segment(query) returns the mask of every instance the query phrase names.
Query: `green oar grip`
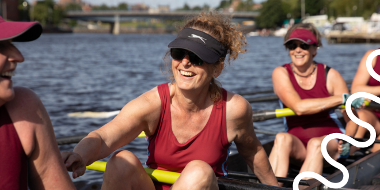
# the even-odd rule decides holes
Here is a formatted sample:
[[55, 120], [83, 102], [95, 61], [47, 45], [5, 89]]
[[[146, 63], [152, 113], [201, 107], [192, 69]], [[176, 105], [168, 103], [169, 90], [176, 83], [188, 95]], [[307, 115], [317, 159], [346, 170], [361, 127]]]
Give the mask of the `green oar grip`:
[[[153, 180], [163, 183], [172, 184], [177, 180], [180, 175], [180, 173], [167, 171], [159, 170], [158, 169], [144, 168], [147, 173], [151, 178]], [[106, 168], [106, 162], [102, 161], [96, 161], [90, 165], [86, 167], [87, 169], [92, 170], [104, 172]]]

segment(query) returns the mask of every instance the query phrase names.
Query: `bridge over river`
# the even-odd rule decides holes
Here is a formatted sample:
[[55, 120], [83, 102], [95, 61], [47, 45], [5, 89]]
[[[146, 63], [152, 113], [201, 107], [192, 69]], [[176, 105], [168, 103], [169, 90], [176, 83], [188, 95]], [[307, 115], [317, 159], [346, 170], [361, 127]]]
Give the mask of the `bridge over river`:
[[[112, 10], [104, 10], [100, 11], [71, 11], [67, 12], [66, 17], [72, 19], [86, 21], [99, 21], [110, 24], [110, 31], [114, 34], [120, 34], [120, 22], [130, 21], [137, 19], [149, 19], [154, 18], [158, 19], [179, 20], [183, 20], [184, 18], [196, 15], [200, 13], [200, 11], [170, 11], [166, 12], [152, 11], [134, 11]], [[260, 14], [257, 12], [223, 12], [222, 14], [226, 15], [231, 16], [233, 20], [237, 22], [247, 20], [254, 20]]]

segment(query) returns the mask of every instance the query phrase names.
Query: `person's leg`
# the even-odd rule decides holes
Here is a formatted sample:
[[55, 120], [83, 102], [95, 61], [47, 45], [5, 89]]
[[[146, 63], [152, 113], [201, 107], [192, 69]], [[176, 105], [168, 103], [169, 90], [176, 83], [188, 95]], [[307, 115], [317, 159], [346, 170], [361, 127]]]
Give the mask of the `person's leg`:
[[[321, 146], [322, 140], [327, 136], [323, 136], [321, 137], [316, 137], [309, 140], [306, 150], [307, 150], [306, 158], [301, 168], [300, 173], [307, 171], [314, 172], [322, 175], [324, 159], [321, 150]], [[339, 146], [338, 142], [334, 139], [330, 140], [327, 144], [327, 151], [331, 158], [332, 157], [336, 161], [339, 156], [340, 152], [338, 151]]]
[[[377, 139], [380, 139], [380, 124], [379, 120], [374, 113], [368, 110], [360, 110], [359, 112], [358, 110], [359, 119], [368, 123], [374, 127], [376, 132], [376, 135]], [[369, 134], [368, 130], [365, 128], [361, 126], [359, 126], [358, 131], [355, 136], [355, 138], [361, 138], [365, 137], [366, 134]], [[380, 150], [380, 145], [379, 143], [375, 143], [373, 146], [371, 151], [374, 152]]]
[[154, 190], [155, 188], [153, 182], [145, 171], [139, 159], [132, 153], [128, 151], [121, 151], [116, 153], [111, 157], [107, 163], [105, 172], [103, 176], [103, 181], [102, 190], [110, 190], [114, 189], [123, 190], [121, 189], [127, 190], [136, 189], [136, 190], [140, 189], [149, 190], [149, 189]]
[[297, 161], [301, 163], [305, 159], [306, 155], [306, 150], [303, 144], [300, 139], [293, 135], [288, 133], [278, 133], [275, 138], [274, 145], [270, 154], [269, 159], [271, 165], [274, 172], [275, 176], [280, 177], [286, 177], [288, 172], [290, 158], [294, 159], [297, 163]]
[[170, 189], [171, 190], [217, 190], [218, 186], [217, 179], [213, 170], [210, 165], [203, 161], [197, 160], [188, 163], [182, 172], [180, 176]]

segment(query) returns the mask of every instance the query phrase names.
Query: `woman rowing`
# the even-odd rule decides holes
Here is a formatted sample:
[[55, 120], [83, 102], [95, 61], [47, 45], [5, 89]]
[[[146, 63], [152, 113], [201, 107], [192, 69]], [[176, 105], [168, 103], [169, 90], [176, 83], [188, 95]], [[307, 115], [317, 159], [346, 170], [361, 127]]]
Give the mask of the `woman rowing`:
[[71, 180], [62, 162], [51, 122], [47, 112], [41, 101], [35, 93], [29, 89], [22, 87], [14, 87], [12, 81], [17, 64], [23, 62], [24, 58], [20, 51], [14, 46], [12, 42], [24, 42], [36, 40], [42, 34], [42, 28], [40, 24], [36, 22], [7, 22], [0, 17], [0, 189], [9, 190], [46, 189], [57, 190], [61, 189], [64, 190], [75, 189], [74, 185]]
[[267, 156], [256, 136], [253, 129], [252, 118], [252, 109], [249, 103], [242, 97], [222, 89], [215, 79], [221, 74], [226, 62], [236, 59], [240, 53], [245, 52], [246, 41], [243, 35], [233, 27], [229, 20], [216, 13], [203, 13], [186, 22], [176, 39], [168, 45], [172, 59], [171, 63], [168, 67], [174, 80], [170, 83], [162, 84], [145, 93], [127, 104], [113, 120], [99, 129], [92, 132], [77, 145], [72, 152], [61, 152], [68, 170], [73, 171], [73, 178], [83, 175], [85, 171], [85, 166], [109, 155], [119, 148], [129, 143], [143, 131], [147, 134], [149, 141], [147, 167], [182, 173], [172, 187], [166, 184], [154, 183], [145, 172], [138, 158], [132, 153], [128, 151], [118, 151], [109, 159], [103, 179], [103, 189], [218, 189], [217, 176], [223, 176], [227, 174], [226, 165], [230, 144], [234, 141], [239, 152], [244, 158], [250, 167], [264, 184], [277, 185], [277, 181], [270, 166]]
[[[273, 72], [272, 77], [274, 90], [280, 99], [280, 104], [293, 110], [299, 116], [283, 118], [288, 132], [277, 134], [274, 143], [269, 159], [276, 176], [281, 177], [287, 177], [289, 163], [302, 166], [299, 172], [310, 171], [321, 174], [323, 167], [323, 159], [320, 146], [323, 139], [326, 135], [333, 133], [344, 133], [349, 136], [354, 136], [358, 125], [348, 119], [344, 109], [342, 110], [344, 117], [347, 121], [346, 127], [339, 121], [334, 111], [334, 108], [346, 102], [348, 90], [346, 84], [341, 75], [334, 69], [313, 60], [317, 53], [317, 49], [322, 46], [320, 34], [312, 24], [305, 23], [303, 24], [297, 24], [290, 28], [285, 37], [284, 44], [289, 53], [292, 62], [276, 68]], [[341, 140], [339, 143], [333, 139], [327, 146], [327, 150], [329, 154], [333, 159], [337, 160], [340, 156], [342, 149]], [[357, 107], [361, 106], [363, 100], [356, 99], [353, 105]], [[347, 151], [343, 151], [344, 157], [347, 157], [349, 152], [347, 147]]]
[[[352, 83], [351, 89], [351, 93], [362, 92], [367, 92], [375, 95], [380, 97], [380, 82], [373, 78], [369, 73], [366, 66], [366, 62], [368, 57], [374, 50], [369, 50], [363, 57], [359, 64], [358, 69]], [[357, 112], [360, 120], [364, 121], [370, 124], [375, 128], [376, 132], [377, 139], [380, 139], [380, 124], [379, 120], [380, 116], [380, 111], [376, 110], [362, 109]], [[369, 134], [368, 130], [360, 126], [354, 138], [362, 138], [366, 135], [370, 135]], [[375, 72], [380, 74], [380, 58], [375, 57], [372, 62], [372, 66]], [[370, 152], [375, 152], [380, 149], [380, 143], [375, 143], [372, 148]]]

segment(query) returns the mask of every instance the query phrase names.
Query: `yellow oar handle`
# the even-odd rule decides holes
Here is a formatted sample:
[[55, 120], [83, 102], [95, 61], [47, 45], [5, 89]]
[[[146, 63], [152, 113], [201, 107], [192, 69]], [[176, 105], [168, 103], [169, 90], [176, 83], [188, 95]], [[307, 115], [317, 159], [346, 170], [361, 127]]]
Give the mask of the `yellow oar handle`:
[[281, 109], [277, 109], [275, 110], [276, 116], [277, 117], [281, 117], [292, 116], [296, 115], [294, 111], [289, 108], [285, 108]]
[[140, 137], [146, 137], [146, 135], [144, 131], [143, 131], [137, 136]]
[[[289, 108], [284, 108], [282, 109], [276, 109], [275, 111], [276, 117], [281, 117], [294, 116], [296, 115], [294, 111]], [[364, 102], [366, 107], [367, 106], [369, 105], [369, 102], [365, 100]], [[345, 109], [345, 105], [341, 105], [340, 108]]]
[[[144, 168], [146, 172], [152, 179], [152, 180], [163, 183], [172, 184], [177, 180], [181, 173], [166, 171], [156, 169]], [[87, 169], [92, 170], [104, 172], [106, 168], [106, 162], [102, 161], [96, 161], [90, 165], [86, 167]]]

